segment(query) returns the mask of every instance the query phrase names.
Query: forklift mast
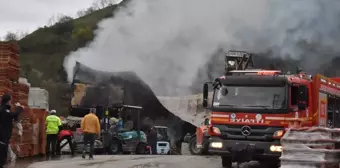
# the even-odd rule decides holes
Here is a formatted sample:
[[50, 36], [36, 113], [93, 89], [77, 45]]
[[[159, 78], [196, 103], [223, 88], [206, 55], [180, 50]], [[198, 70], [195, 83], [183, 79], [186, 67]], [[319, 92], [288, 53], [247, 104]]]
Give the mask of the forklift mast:
[[231, 71], [236, 70], [240, 70], [253, 69], [254, 67], [253, 59], [252, 58], [253, 54], [243, 51], [229, 50], [225, 55], [225, 76], [229, 76], [232, 75]]

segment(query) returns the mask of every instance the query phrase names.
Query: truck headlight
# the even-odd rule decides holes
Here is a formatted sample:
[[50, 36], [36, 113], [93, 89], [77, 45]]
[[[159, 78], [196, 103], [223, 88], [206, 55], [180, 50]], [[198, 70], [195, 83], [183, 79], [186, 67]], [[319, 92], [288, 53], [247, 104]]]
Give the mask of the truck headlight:
[[209, 145], [213, 148], [222, 148], [223, 146], [222, 142], [213, 142]]
[[273, 145], [271, 146], [270, 147], [270, 151], [273, 152], [282, 152], [282, 146], [279, 146]]

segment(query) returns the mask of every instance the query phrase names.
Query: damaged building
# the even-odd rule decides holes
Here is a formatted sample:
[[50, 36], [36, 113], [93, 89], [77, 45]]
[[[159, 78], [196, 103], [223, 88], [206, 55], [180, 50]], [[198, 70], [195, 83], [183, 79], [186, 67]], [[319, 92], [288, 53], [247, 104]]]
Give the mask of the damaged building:
[[[74, 71], [74, 76], [72, 84], [72, 88], [73, 92], [71, 100], [70, 113], [68, 119], [71, 120], [75, 118], [80, 118], [84, 116], [89, 112], [89, 108], [95, 107], [97, 110], [97, 114], [100, 118], [104, 116], [105, 111], [109, 110], [111, 116], [115, 116], [115, 111], [107, 108], [120, 103], [127, 105], [142, 106], [143, 108], [140, 118], [142, 125], [148, 125], [152, 124], [157, 125], [163, 125], [169, 127], [169, 132], [172, 138], [172, 141], [177, 141], [182, 139], [186, 133], [194, 133], [196, 127], [191, 123], [184, 121], [169, 111], [161, 103], [148, 85], [144, 82], [133, 72], [115, 72], [115, 73], [99, 71], [90, 68], [78, 62], [77, 61]], [[138, 118], [131, 113], [133, 120]]]

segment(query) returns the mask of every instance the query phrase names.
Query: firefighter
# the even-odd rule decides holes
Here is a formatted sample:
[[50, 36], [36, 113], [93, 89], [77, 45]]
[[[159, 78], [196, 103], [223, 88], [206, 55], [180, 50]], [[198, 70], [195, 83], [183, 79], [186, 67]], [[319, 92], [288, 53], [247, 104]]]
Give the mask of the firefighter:
[[58, 134], [62, 128], [62, 125], [61, 120], [56, 114], [56, 110], [51, 110], [50, 113], [50, 115], [46, 117], [46, 141], [47, 139], [46, 146], [46, 154], [49, 155], [55, 156], [57, 151], [56, 152], [58, 139]]
[[13, 120], [18, 118], [18, 117], [22, 111], [23, 112], [24, 107], [20, 103], [16, 103], [15, 105], [16, 107], [15, 112], [11, 112], [11, 96], [7, 94], [4, 94], [1, 99], [0, 114], [0, 168], [3, 168], [6, 162], [7, 158], [9, 143], [10, 137], [11, 139], [13, 124]]

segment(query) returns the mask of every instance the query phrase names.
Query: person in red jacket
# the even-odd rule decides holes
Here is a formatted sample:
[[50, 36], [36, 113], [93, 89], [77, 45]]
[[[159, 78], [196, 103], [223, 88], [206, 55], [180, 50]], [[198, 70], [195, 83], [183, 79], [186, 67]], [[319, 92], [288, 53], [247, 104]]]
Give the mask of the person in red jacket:
[[[61, 153], [61, 149], [65, 146], [66, 146], [68, 142], [69, 146], [72, 156], [73, 154], [74, 156], [74, 147], [72, 141], [73, 135], [72, 131], [68, 130], [62, 130], [59, 132], [58, 139], [57, 150], [57, 154], [60, 155]], [[67, 140], [67, 142], [63, 144], [62, 143], [63, 140]]]

